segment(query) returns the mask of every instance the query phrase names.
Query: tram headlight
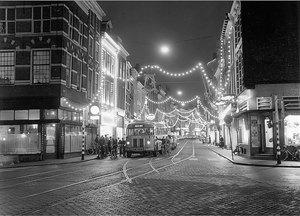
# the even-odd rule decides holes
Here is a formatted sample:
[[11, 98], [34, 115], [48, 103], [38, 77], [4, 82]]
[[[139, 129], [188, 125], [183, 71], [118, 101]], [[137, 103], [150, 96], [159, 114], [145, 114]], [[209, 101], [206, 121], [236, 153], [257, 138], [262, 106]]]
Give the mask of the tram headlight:
[[150, 141], [147, 141], [147, 144], [150, 145]]

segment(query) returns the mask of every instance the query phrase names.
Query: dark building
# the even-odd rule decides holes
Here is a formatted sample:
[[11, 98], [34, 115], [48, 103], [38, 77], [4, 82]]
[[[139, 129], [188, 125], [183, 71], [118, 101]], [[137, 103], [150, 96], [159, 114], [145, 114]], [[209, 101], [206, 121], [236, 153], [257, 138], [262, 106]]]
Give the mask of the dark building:
[[[20, 160], [41, 160], [49, 158], [64, 158], [81, 154], [82, 142], [82, 125], [83, 111], [89, 104], [97, 102], [97, 91], [100, 56], [96, 44], [100, 39], [100, 26], [102, 18], [105, 15], [100, 6], [94, 1], [1, 1], [0, 6], [0, 149], [0, 154], [13, 155], [18, 155]], [[86, 143], [91, 143], [96, 132], [98, 122], [95, 120], [87, 122], [89, 126], [87, 130]]]
[[[255, 84], [289, 83], [299, 83], [300, 79], [299, 70], [299, 56], [300, 52], [299, 47], [299, 2], [295, 1], [286, 2], [282, 1], [275, 2], [269, 1], [256, 2], [242, 1], [241, 4], [241, 15], [240, 13], [242, 32], [243, 60], [244, 68], [244, 86], [247, 88], [254, 88]], [[238, 21], [234, 27], [239, 28], [239, 23]]]

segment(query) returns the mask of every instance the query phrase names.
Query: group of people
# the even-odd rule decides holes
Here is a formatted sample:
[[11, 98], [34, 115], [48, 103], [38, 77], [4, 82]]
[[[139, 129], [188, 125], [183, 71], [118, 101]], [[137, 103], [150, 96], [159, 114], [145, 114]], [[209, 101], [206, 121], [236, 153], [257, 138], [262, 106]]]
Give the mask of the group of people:
[[159, 139], [163, 142], [161, 144], [162, 156], [166, 156], [166, 155], [170, 156], [171, 154], [171, 136], [167, 135], [169, 136], [163, 137], [161, 138], [163, 139]]
[[95, 141], [96, 150], [98, 155], [97, 157], [98, 159], [102, 159], [110, 155], [116, 157], [117, 157], [118, 151], [121, 158], [122, 154], [125, 158], [125, 146], [126, 142], [124, 138], [120, 139], [115, 137], [115, 135], [108, 137], [108, 135], [106, 133], [104, 137], [103, 134], [100, 138], [98, 133], [97, 135], [94, 141]]

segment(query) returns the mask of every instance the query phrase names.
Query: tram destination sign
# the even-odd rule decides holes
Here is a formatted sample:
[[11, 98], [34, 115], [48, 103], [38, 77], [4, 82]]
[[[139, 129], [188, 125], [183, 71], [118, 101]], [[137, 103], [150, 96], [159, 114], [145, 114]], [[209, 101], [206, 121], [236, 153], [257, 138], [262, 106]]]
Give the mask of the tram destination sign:
[[136, 128], [140, 128], [145, 126], [141, 124], [142, 125], [135, 125]]

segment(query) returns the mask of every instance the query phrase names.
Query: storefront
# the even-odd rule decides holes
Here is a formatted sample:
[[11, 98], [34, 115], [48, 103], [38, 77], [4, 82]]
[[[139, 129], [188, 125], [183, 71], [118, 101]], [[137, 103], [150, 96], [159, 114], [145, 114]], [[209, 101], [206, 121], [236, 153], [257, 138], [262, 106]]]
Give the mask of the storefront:
[[284, 119], [284, 143], [287, 145], [300, 146], [300, 113], [299, 115], [295, 114], [296, 115], [287, 115]]
[[272, 123], [273, 121], [273, 112], [269, 112], [251, 111], [253, 112], [248, 112], [241, 115], [237, 117], [237, 143], [241, 146], [242, 154], [249, 156], [253, 156], [258, 154], [273, 155], [274, 153], [274, 138], [273, 140], [274, 128]]
[[[82, 113], [79, 111], [75, 111], [59, 109], [44, 110], [0, 110], [0, 117], [1, 122], [0, 129], [0, 154], [6, 156], [14, 156], [18, 157], [18, 161], [33, 161], [51, 159], [60, 159], [77, 156], [81, 155], [82, 141]], [[97, 125], [91, 125], [86, 130], [87, 133], [85, 142], [88, 146], [96, 135]]]

